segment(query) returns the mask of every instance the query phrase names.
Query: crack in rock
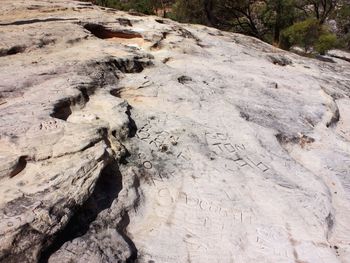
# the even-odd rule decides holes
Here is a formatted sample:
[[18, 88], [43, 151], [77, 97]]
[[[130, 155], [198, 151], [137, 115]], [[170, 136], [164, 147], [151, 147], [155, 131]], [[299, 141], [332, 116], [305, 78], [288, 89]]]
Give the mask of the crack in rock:
[[84, 204], [79, 207], [75, 208], [75, 211], [64, 229], [57, 233], [55, 238], [52, 242], [50, 246], [45, 249], [41, 254], [39, 262], [48, 262], [51, 255], [61, 248], [64, 243], [71, 241], [76, 238], [83, 236], [86, 234], [89, 229], [90, 225], [97, 217], [100, 212], [111, 207], [112, 202], [118, 198], [118, 195], [122, 188], [122, 176], [119, 170], [118, 165], [115, 161], [111, 161], [102, 171], [97, 181], [93, 192]]

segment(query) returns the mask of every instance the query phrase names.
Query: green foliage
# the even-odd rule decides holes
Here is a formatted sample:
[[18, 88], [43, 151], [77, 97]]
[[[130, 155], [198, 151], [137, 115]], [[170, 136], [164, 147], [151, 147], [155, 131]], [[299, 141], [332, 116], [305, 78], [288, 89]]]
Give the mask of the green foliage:
[[314, 49], [321, 54], [325, 54], [325, 52], [332, 48], [336, 46], [337, 40], [336, 35], [329, 32], [326, 26], [320, 24], [318, 20], [312, 18], [301, 22], [296, 23], [286, 29], [282, 32], [281, 39], [281, 43], [280, 43], [283, 48], [288, 49], [292, 46], [296, 45], [304, 48], [306, 53], [312, 49]]
[[154, 14], [154, 7], [152, 1], [146, 0], [141, 0], [135, 1], [136, 0], [132, 1], [129, 1], [131, 2], [127, 4], [127, 9], [133, 9], [139, 12], [147, 14]]
[[172, 12], [168, 16], [173, 19], [181, 22], [190, 23], [206, 24], [205, 12], [204, 7], [204, 1], [202, 0], [180, 0], [176, 1], [172, 8]]
[[314, 18], [318, 20], [320, 24], [324, 24], [337, 8], [339, 2], [344, 0], [295, 0], [295, 5], [298, 9], [302, 10], [305, 15], [304, 19], [310, 18]]
[[337, 38], [335, 34], [329, 33], [325, 33], [320, 35], [316, 43], [315, 44], [315, 50], [322, 55], [324, 55], [327, 51], [336, 46], [337, 42]]
[[336, 20], [338, 29], [337, 36], [338, 34], [340, 46], [347, 49], [350, 49], [350, 1], [348, 0], [349, 1], [344, 0], [341, 4], [341, 5], [338, 11], [335, 15], [334, 18]]
[[128, 1], [114, 0], [94, 0], [93, 3], [99, 5], [107, 7], [114, 8], [126, 11], [133, 10], [146, 14], [154, 14], [154, 9], [156, 6], [156, 2], [151, 0], [132, 0]]
[[104, 7], [119, 8], [120, 2], [119, 0], [95, 0], [91, 1], [91, 2], [97, 5], [104, 6]]
[[341, 34], [341, 38], [339, 40], [339, 46], [342, 48], [350, 50], [350, 31], [349, 33], [342, 35]]
[[306, 53], [311, 46], [315, 43], [318, 38], [319, 25], [317, 19], [307, 19], [307, 20], [300, 22], [294, 24], [283, 31], [281, 37], [281, 43], [282, 47], [288, 49], [294, 45], [298, 45], [304, 48]]
[[280, 38], [280, 34], [282, 30], [292, 25], [297, 15], [297, 11], [294, 7], [294, 0], [271, 0], [265, 2], [264, 8], [262, 11], [262, 22], [265, 28], [269, 29], [266, 33], [264, 39], [270, 40], [267, 42], [278, 44]]

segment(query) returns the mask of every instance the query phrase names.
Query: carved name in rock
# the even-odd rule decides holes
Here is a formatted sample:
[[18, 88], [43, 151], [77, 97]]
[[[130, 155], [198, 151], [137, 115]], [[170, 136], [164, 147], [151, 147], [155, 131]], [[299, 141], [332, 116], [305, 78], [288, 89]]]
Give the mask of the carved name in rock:
[[206, 137], [209, 142], [209, 146], [213, 153], [220, 156], [227, 156], [237, 168], [243, 168], [247, 167], [259, 170], [263, 172], [268, 172], [269, 168], [265, 163], [261, 161], [253, 154], [247, 153], [245, 144], [236, 143], [232, 142], [225, 134], [219, 133], [206, 133]]

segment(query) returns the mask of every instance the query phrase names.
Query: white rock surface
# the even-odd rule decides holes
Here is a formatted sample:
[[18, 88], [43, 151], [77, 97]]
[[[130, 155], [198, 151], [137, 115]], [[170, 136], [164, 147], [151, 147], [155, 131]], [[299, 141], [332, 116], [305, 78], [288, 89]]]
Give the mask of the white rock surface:
[[3, 0], [0, 7], [0, 219], [0, 262], [211, 262], [350, 263], [350, 64], [345, 60], [334, 58], [334, 63], [305, 58], [280, 50], [253, 38], [196, 25], [187, 25], [156, 17], [138, 16], [68, 0], [45, 1], [41, 0]]

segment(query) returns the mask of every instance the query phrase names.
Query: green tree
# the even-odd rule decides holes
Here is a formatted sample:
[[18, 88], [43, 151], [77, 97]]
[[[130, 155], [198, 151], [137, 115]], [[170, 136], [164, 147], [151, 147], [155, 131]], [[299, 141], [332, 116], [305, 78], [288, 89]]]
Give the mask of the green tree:
[[297, 16], [297, 12], [294, 6], [294, 0], [271, 0], [266, 2], [265, 7], [263, 18], [263, 22], [265, 27], [269, 29], [269, 33], [273, 35], [267, 41], [277, 44], [279, 43], [282, 30], [292, 25]]
[[170, 16], [174, 19], [182, 22], [191, 23], [208, 24], [207, 22], [206, 15], [204, 7], [204, 0], [177, 0], [173, 6], [172, 14]]
[[296, 23], [284, 30], [281, 37], [281, 43], [283, 48], [288, 49], [291, 47], [296, 45], [304, 48], [305, 52], [308, 53], [314, 49], [321, 54], [325, 54], [326, 51], [332, 48], [336, 45], [337, 39], [335, 34], [331, 33], [328, 28], [324, 25], [320, 25], [318, 20], [314, 18], [311, 18], [304, 21]]
[[337, 43], [337, 38], [335, 34], [327, 32], [324, 32], [326, 33], [321, 34], [315, 44], [315, 50], [322, 55], [323, 55], [329, 50], [332, 48], [336, 47]]
[[337, 33], [340, 43], [343, 48], [350, 49], [350, 0], [344, 0], [339, 3], [339, 8], [335, 14], [333, 18], [335, 19], [337, 26]]
[[314, 18], [318, 20], [320, 24], [324, 24], [326, 21], [332, 14], [336, 9], [338, 5], [339, 1], [340, 0], [296, 0], [296, 7], [301, 10], [302, 10], [306, 18]]
[[93, 3], [99, 5], [118, 9], [127, 11], [131, 10], [135, 10], [135, 11], [147, 14], [154, 14], [156, 10], [163, 7], [164, 6], [164, 2], [165, 0], [116, 0], [92, 0]]
[[289, 26], [293, 23], [295, 14], [294, 9], [294, 0], [267, 0], [263, 1], [249, 0], [177, 0], [173, 10], [175, 19], [185, 22], [192, 22], [206, 24], [220, 29], [243, 33], [271, 42], [278, 43], [280, 32], [285, 28]]

